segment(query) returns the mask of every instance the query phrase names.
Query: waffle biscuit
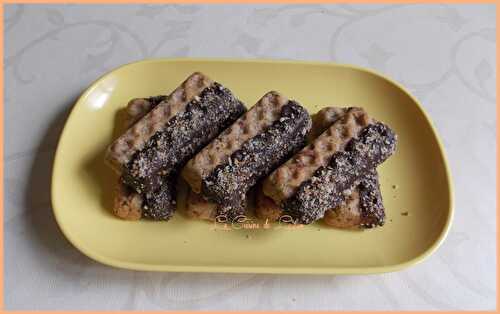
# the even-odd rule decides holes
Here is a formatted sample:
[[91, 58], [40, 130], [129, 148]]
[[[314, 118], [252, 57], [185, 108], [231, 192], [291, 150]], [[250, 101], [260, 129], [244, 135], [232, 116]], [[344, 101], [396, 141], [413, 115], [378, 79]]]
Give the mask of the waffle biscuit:
[[282, 216], [283, 211], [281, 207], [276, 204], [273, 200], [265, 195], [262, 190], [262, 186], [257, 189], [256, 204], [255, 213], [258, 218], [263, 220], [276, 221]]
[[387, 159], [395, 150], [397, 138], [393, 131], [387, 126], [379, 122], [366, 126], [356, 138], [351, 139], [343, 151], [335, 153], [327, 165], [319, 168], [310, 179], [302, 183], [294, 195], [285, 201], [282, 206], [285, 213], [297, 219], [300, 223], [307, 224], [322, 218], [327, 210], [338, 207], [344, 200], [344, 192], [352, 187], [355, 183], [360, 181], [367, 172], [373, 169]]
[[[328, 225], [338, 228], [372, 228], [378, 226], [382, 226], [385, 222], [385, 211], [382, 200], [377, 173], [375, 169], [371, 169], [368, 173], [363, 176], [359, 183], [355, 183], [351, 189], [342, 192], [343, 200], [342, 204], [335, 208], [328, 209], [325, 213], [324, 218], [324, 222]], [[256, 201], [257, 205], [255, 211], [257, 217], [264, 220], [277, 221], [283, 214], [283, 209], [270, 198], [266, 196], [260, 187], [257, 192], [257, 196]]]
[[231, 92], [218, 83], [214, 83], [206, 88], [190, 102], [187, 105], [184, 112], [179, 113], [168, 122], [161, 131], [157, 132], [146, 144], [144, 148], [136, 153], [131, 160], [125, 167], [123, 178], [126, 183], [134, 188], [139, 192], [154, 193], [161, 186], [164, 177], [169, 175], [181, 167], [196, 153], [239, 117], [245, 110], [243, 104], [233, 96]]
[[378, 175], [375, 169], [372, 169], [362, 177], [359, 183], [355, 184], [351, 190], [349, 195], [346, 196], [344, 202], [336, 208], [327, 210], [324, 216], [324, 222], [328, 225], [339, 228], [371, 228], [381, 226], [385, 223], [385, 211], [382, 200], [379, 184]]
[[109, 146], [106, 155], [106, 159], [111, 166], [121, 175], [124, 168], [131, 160], [134, 155], [145, 147], [147, 143], [157, 132], [161, 131], [170, 120], [178, 114], [185, 112], [187, 105], [206, 88], [213, 85], [213, 81], [201, 73], [196, 72], [191, 75], [176, 89], [169, 95], [167, 99], [159, 104], [135, 123], [122, 135]]
[[[243, 104], [233, 96], [229, 90], [199, 73], [195, 73], [191, 76], [165, 100], [164, 96], [132, 100], [127, 107], [128, 120], [132, 125], [126, 133], [121, 137], [109, 148], [107, 157], [111, 164], [115, 164], [128, 154], [123, 154], [117, 159], [116, 143], [130, 135], [130, 130], [139, 129], [147, 129], [147, 126], [155, 121], [167, 121], [160, 129], [155, 125], [150, 126], [159, 130], [146, 140], [141, 149], [135, 152], [128, 162], [120, 167], [122, 174], [121, 178], [125, 185], [133, 188], [142, 198], [142, 217], [165, 220], [170, 218], [175, 210], [175, 182], [178, 171], [189, 158], [241, 115], [245, 110]], [[116, 198], [123, 201], [115, 203], [125, 205], [124, 201], [130, 199], [119, 193]], [[139, 142], [144, 141], [145, 137], [135, 133]]]
[[310, 133], [311, 143], [340, 118], [346, 114], [352, 107], [325, 107], [318, 112], [312, 116], [313, 127]]
[[227, 127], [235, 121], [245, 110], [243, 104], [233, 96], [231, 92], [218, 83], [206, 88], [187, 105], [185, 111], [178, 114], [169, 121], [162, 130], [154, 135], [147, 143], [143, 149], [135, 154], [132, 159], [125, 167], [123, 178], [126, 184], [135, 188], [138, 192], [153, 193], [161, 186], [164, 177], [168, 176], [182, 167], [189, 159]]
[[[349, 108], [331, 107], [326, 107], [319, 111], [319, 112], [312, 116], [312, 122], [313, 126], [311, 132], [309, 132], [309, 142], [312, 142], [327, 129], [340, 118], [345, 115]], [[257, 204], [255, 211], [257, 217], [264, 220], [277, 221], [281, 216], [283, 212], [282, 208], [277, 204], [272, 199], [265, 195], [262, 189], [262, 185], [261, 184], [257, 190], [256, 204]]]
[[342, 151], [349, 141], [357, 136], [361, 130], [373, 122], [373, 121], [362, 108], [348, 108], [345, 113], [338, 118], [331, 126], [311, 143], [277, 169], [268, 177], [263, 181], [263, 188], [264, 194], [273, 199], [275, 203], [279, 205], [294, 194], [302, 183], [310, 179], [317, 169], [327, 165], [331, 157], [338, 151]]
[[268, 128], [280, 117], [282, 108], [290, 101], [286, 97], [276, 92], [269, 92], [263, 97], [246, 113], [227, 129], [219, 136], [202, 150], [192, 159], [187, 163], [182, 172], [182, 176], [196, 193], [201, 193], [202, 181], [219, 165], [225, 164], [233, 153], [240, 149], [243, 144]]
[[127, 105], [126, 109], [127, 117], [126, 119], [127, 129], [139, 120], [146, 114], [154, 108], [163, 101], [167, 100], [168, 96], [162, 95], [158, 95], [160, 96], [156, 96], [145, 98], [136, 98], [131, 100]]
[[200, 219], [204, 220], [215, 221], [217, 214], [217, 204], [215, 203], [206, 201], [201, 195], [194, 192], [193, 190], [189, 189], [189, 192], [187, 193], [186, 206], [186, 213], [189, 218]]
[[[325, 212], [324, 222], [329, 225], [339, 228], [369, 228], [383, 225], [385, 221], [385, 211], [382, 200], [379, 183], [377, 169], [373, 169], [365, 175], [359, 184], [355, 184], [352, 189], [348, 192], [343, 204], [336, 208], [330, 209]], [[313, 136], [317, 137], [347, 111], [347, 108], [333, 107], [325, 107], [313, 116]]]
[[[144, 200], [142, 196], [124, 184], [120, 178], [115, 191], [113, 207], [113, 212], [116, 216], [126, 220], [139, 220], [142, 216], [142, 208]], [[133, 99], [128, 103], [125, 111], [127, 115], [125, 121], [127, 129], [140, 119], [160, 103], [168, 97], [161, 95], [159, 96], [144, 98], [137, 98]]]
[[137, 193], [125, 185], [120, 180], [117, 185], [115, 192], [114, 200], [113, 205], [113, 214], [123, 219], [128, 220], [137, 220], [141, 218], [142, 214], [142, 206], [143, 200], [142, 196]]
[[202, 196], [207, 199], [223, 206], [219, 207], [218, 215], [227, 215], [229, 220], [243, 213], [246, 206], [242, 206], [247, 192], [258, 180], [266, 175], [304, 145], [306, 136], [311, 127], [311, 120], [306, 110], [295, 101], [291, 101], [276, 92], [268, 92], [258, 103], [190, 161], [183, 171], [183, 176], [195, 192], [201, 191]]

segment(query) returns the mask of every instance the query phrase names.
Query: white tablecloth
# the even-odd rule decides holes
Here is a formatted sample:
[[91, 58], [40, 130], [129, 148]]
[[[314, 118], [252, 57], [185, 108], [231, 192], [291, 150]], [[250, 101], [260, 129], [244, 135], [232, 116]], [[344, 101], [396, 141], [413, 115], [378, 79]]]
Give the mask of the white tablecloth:
[[[271, 6], [221, 5], [206, 6], [148, 5], [95, 6], [91, 5], [7, 5], [5, 11], [5, 301], [7, 309], [142, 310], [176, 309], [235, 310], [354, 310], [493, 309], [495, 305], [495, 204], [495, 97], [496, 75], [495, 52], [495, 7], [484, 5], [387, 5], [275, 5]], [[451, 232], [439, 251], [423, 263], [401, 272], [368, 276], [305, 276], [149, 273], [118, 270], [93, 262], [71, 246], [58, 229], [51, 212], [50, 183], [54, 150], [65, 119], [77, 96], [96, 78], [119, 65], [144, 58], [178, 56], [202, 57], [271, 58], [330, 61], [355, 64], [375, 69], [403, 83], [420, 99], [436, 125], [445, 145], [451, 165], [456, 197], [456, 214]]]

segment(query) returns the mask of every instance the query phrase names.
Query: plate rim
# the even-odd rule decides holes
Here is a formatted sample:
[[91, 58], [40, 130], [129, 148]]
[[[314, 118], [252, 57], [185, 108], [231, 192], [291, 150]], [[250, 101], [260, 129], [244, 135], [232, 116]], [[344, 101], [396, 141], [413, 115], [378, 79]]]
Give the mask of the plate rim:
[[[100, 263], [122, 269], [145, 271], [179, 272], [230, 273], [256, 273], [279, 274], [371, 274], [393, 272], [407, 268], [423, 261], [433, 254], [443, 243], [451, 228], [455, 210], [454, 188], [451, 171], [446, 152], [438, 133], [430, 117], [419, 102], [404, 86], [392, 79], [374, 70], [356, 65], [324, 61], [306, 61], [286, 59], [250, 59], [228, 58], [186, 58], [152, 58], [126, 63], [111, 70], [102, 75], [90, 84], [77, 99], [66, 119], [64, 126], [59, 137], [53, 163], [51, 183], [51, 197], [52, 211], [59, 228], [68, 241], [78, 250], [88, 257]], [[437, 238], [429, 247], [418, 255], [407, 261], [391, 265], [363, 267], [276, 267], [203, 265], [197, 266], [187, 265], [152, 264], [123, 261], [101, 255], [81, 243], [71, 235], [71, 231], [67, 229], [58, 214], [61, 210], [56, 197], [57, 189], [57, 172], [59, 168], [61, 151], [61, 142], [65, 135], [69, 122], [74, 116], [75, 110], [99, 84], [110, 76], [125, 68], [144, 64], [157, 62], [177, 63], [182, 62], [263, 63], [295, 64], [346, 68], [353, 69], [373, 75], [395, 86], [408, 96], [416, 105], [428, 124], [437, 142], [440, 154], [443, 161], [448, 187], [449, 208], [445, 224]]]

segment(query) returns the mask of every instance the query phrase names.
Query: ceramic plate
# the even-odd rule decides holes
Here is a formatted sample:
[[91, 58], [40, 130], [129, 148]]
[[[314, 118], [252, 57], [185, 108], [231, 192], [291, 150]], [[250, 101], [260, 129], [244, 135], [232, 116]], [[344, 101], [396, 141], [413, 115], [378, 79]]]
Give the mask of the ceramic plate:
[[[162, 271], [235, 272], [270, 273], [351, 273], [362, 274], [395, 271], [420, 261], [431, 254], [443, 240], [450, 226], [453, 208], [451, 180], [443, 148], [427, 115], [415, 99], [399, 85], [376, 73], [357, 67], [324, 63], [272, 61], [168, 59], [143, 61], [123, 66], [103, 76], [86, 90], [75, 105], [67, 121], [58, 145], [53, 173], [52, 188], [53, 209], [60, 228], [73, 245], [90, 257], [105, 264], [128, 269]], [[104, 163], [104, 150], [119, 134], [124, 105], [132, 98], [169, 93], [193, 71], [201, 71], [231, 89], [247, 106], [251, 106], [269, 90], [277, 90], [304, 105], [312, 114], [329, 105], [343, 106], [352, 105], [364, 107], [371, 116], [390, 125], [399, 136], [397, 153], [379, 167], [382, 192], [388, 220], [383, 228], [364, 231], [348, 231], [329, 228], [320, 222], [302, 227], [274, 224], [266, 228], [256, 220], [254, 224], [229, 226], [226, 231], [222, 225], [190, 220], [183, 215], [183, 191], [179, 195], [178, 212], [170, 222], [124, 221], [111, 215], [112, 193], [118, 179]]]

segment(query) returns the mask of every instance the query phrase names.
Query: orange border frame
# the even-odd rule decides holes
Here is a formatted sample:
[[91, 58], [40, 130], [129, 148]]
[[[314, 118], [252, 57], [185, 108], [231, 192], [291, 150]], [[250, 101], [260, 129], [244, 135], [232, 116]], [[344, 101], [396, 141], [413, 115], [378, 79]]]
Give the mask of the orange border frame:
[[[29, 4], [53, 4], [62, 3], [89, 4], [104, 4], [113, 3], [117, 4], [136, 3], [161, 3], [220, 4], [266, 4], [289, 3], [307, 3], [307, 0], [194, 0], [179, 0], [175, 1], [169, 0], [109, 0], [105, 1], [99, 0], [82, 0], [78, 1], [68, 0], [0, 0], [0, 52], [2, 56], [0, 60], [0, 83], [2, 87], [0, 91], [0, 173], [2, 179], [0, 182], [0, 313], [53, 313], [54, 311], [33, 312], [31, 311], [4, 311], [4, 266], [3, 259], [4, 245], [3, 220], [4, 198], [4, 117], [4, 57], [4, 4], [24, 3]], [[498, 18], [500, 11], [500, 0], [443, 0], [439, 1], [431, 0], [421, 0], [417, 1], [405, 0], [382, 1], [370, 0], [314, 0], [310, 3], [355, 3], [359, 4], [366, 3], [429, 3], [472, 4], [470, 3], [492, 4], [496, 4], [496, 15], [497, 19], [496, 24], [497, 32], [496, 37], [497, 41], [496, 45], [497, 51], [497, 74], [500, 68], [498, 62], [500, 54], [498, 48], [498, 30], [500, 25]], [[499, 206], [500, 200], [498, 192], [498, 186], [500, 174], [500, 158], [498, 154], [498, 149], [500, 130], [497, 125], [496, 132], [497, 137], [496, 142], [496, 185], [497, 215], [496, 219], [497, 225], [497, 229], [500, 224]], [[499, 261], [499, 243], [500, 237], [497, 230], [497, 251], [496, 268], [497, 286], [496, 311], [477, 311], [473, 313], [489, 313], [498, 311], [498, 303], [500, 299], [499, 289], [500, 285], [498, 269]], [[500, 113], [498, 109], [498, 93], [500, 85], [497, 80], [497, 105], [496, 112], [497, 124], [500, 119]], [[73, 312], [86, 313], [135, 313], [118, 311], [110, 312], [99, 312], [91, 311], [83, 312], [76, 310]], [[422, 311], [408, 311], [412, 313], [431, 313]], [[370, 313], [368, 312], [342, 312], [345, 313]], [[240, 313], [257, 313], [253, 312], [245, 311]], [[315, 313], [308, 311], [296, 313]], [[218, 312], [204, 312], [207, 313], [220, 313]], [[441, 312], [444, 313], [457, 313], [455, 312]]]

